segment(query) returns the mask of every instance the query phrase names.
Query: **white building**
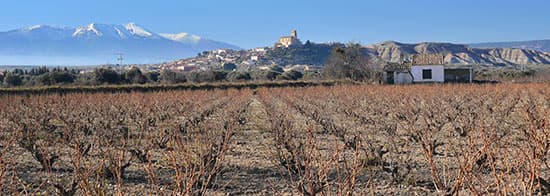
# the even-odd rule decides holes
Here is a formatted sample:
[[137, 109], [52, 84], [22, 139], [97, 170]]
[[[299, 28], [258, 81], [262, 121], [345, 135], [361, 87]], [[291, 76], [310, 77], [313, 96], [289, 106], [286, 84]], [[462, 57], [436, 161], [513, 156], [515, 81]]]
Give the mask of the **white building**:
[[414, 83], [427, 83], [425, 82], [434, 83], [441, 83], [445, 82], [445, 70], [444, 65], [418, 65], [416, 66], [412, 66], [411, 69], [411, 73], [413, 80]]
[[255, 48], [251, 51], [256, 52], [263, 53], [267, 51], [267, 49], [263, 47], [259, 47], [261, 48]]
[[469, 83], [473, 82], [474, 72], [472, 66], [458, 65], [414, 65], [407, 68], [404, 66], [396, 66], [388, 65], [385, 69], [383, 74], [384, 82], [390, 84], [399, 84], [422, 83], [444, 83], [448, 82], [455, 83]]
[[412, 55], [410, 60], [399, 63], [388, 62], [384, 67], [383, 79], [386, 84], [399, 84], [422, 83], [442, 83], [446, 82], [457, 83], [469, 83], [473, 82], [474, 73], [473, 66], [467, 65], [460, 65], [446, 64], [445, 61], [444, 55], [438, 54], [419, 54], [415, 55]]

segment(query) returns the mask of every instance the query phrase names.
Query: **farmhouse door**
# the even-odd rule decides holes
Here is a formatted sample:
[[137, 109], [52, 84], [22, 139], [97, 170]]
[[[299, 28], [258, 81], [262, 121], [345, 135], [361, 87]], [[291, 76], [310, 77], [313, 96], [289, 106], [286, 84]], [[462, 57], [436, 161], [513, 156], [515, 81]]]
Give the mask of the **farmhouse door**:
[[386, 80], [388, 84], [395, 84], [394, 73], [395, 72], [387, 72], [387, 76]]

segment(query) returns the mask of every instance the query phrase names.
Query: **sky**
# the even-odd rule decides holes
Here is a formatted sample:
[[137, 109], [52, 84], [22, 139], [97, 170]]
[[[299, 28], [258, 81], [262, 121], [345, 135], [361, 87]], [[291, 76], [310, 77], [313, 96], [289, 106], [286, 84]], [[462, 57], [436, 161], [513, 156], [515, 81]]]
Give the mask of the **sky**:
[[358, 42], [364, 44], [369, 44], [392, 40], [409, 43], [424, 42], [422, 41], [464, 43], [550, 39], [550, 0], [544, 0], [223, 0], [77, 0], [4, 0], [0, 9], [0, 31], [6, 31], [39, 24], [76, 27], [91, 23], [120, 24], [134, 22], [156, 33], [169, 33], [186, 32], [248, 48], [270, 46], [281, 36], [289, 34], [292, 29], [297, 29], [300, 39], [316, 42]]

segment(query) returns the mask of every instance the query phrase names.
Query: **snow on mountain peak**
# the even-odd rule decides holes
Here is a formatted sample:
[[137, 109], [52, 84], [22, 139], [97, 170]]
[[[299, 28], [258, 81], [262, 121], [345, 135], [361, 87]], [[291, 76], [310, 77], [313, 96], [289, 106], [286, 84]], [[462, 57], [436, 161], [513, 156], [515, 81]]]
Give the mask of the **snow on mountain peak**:
[[47, 25], [35, 25], [33, 26], [32, 26], [25, 28], [25, 30], [30, 31], [37, 29], [39, 29], [44, 27]]
[[90, 35], [101, 36], [104, 34], [99, 30], [97, 29], [97, 25], [96, 23], [92, 23], [84, 27], [78, 27], [73, 34], [73, 37], [83, 36]]
[[115, 40], [119, 39], [123, 40], [134, 39], [149, 39], [168, 40], [185, 44], [199, 44], [205, 41], [210, 41], [199, 36], [184, 32], [171, 34], [169, 33], [158, 34], [148, 30], [145, 28], [135, 23], [119, 24], [111, 24], [91, 23], [89, 24], [75, 28], [63, 27], [54, 27], [46, 25], [36, 25], [20, 29], [15, 33], [22, 33], [26, 35], [32, 34], [37, 37], [45, 36], [52, 37], [58, 37], [61, 39], [71, 38], [70, 37], [81, 39], [100, 39]]
[[91, 23], [89, 25], [77, 28], [73, 34], [73, 37], [103, 37], [119, 39], [125, 39], [134, 37], [137, 38], [156, 38], [155, 34], [145, 29], [134, 23], [130, 23], [123, 25], [115, 25], [105, 24]]
[[131, 34], [140, 36], [145, 37], [152, 37], [153, 35], [154, 34], [150, 32], [138, 25], [134, 23], [129, 23], [125, 25], [126, 30], [128, 30]]
[[64, 28], [58, 27], [54, 27], [47, 25], [35, 25], [27, 27], [17, 30], [20, 32], [28, 32], [42, 30], [47, 30], [45, 31], [52, 30], [66, 30], [70, 29], [65, 27]]
[[47, 25], [33, 25], [35, 26], [31, 26], [15, 30], [9, 31], [8, 33], [12, 35], [20, 35], [24, 36], [28, 38], [38, 39], [47, 38], [57, 40], [64, 39], [71, 36], [70, 35], [75, 30], [67, 27], [55, 27]]
[[187, 33], [183, 32], [183, 33], [174, 34], [164, 33], [160, 34], [162, 37], [175, 41], [183, 43], [197, 43], [201, 41], [202, 39], [201, 37]]

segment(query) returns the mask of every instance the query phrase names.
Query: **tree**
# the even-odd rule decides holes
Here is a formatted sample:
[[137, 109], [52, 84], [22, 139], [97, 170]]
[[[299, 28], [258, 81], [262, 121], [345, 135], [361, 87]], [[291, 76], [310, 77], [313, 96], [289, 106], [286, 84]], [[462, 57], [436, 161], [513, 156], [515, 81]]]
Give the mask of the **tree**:
[[20, 75], [20, 76], [25, 74], [25, 71], [21, 69], [13, 69], [15, 70], [11, 71], [13, 74]]
[[273, 80], [275, 79], [284, 72], [283, 68], [277, 65], [274, 65], [268, 69], [264, 70], [257, 69], [250, 72], [251, 78], [255, 80]]
[[369, 57], [361, 46], [361, 45], [352, 43], [344, 47], [338, 47], [333, 50], [322, 71], [323, 76], [327, 78], [332, 78], [339, 79], [348, 78], [354, 80], [363, 81], [361, 80], [375, 79], [379, 70], [373, 59]]
[[273, 65], [268, 71], [266, 76], [268, 80], [273, 80], [277, 78], [277, 76], [282, 75], [280, 74], [284, 73], [284, 69], [280, 66], [276, 65]]
[[4, 85], [11, 86], [18, 86], [22, 84], [22, 76], [18, 74], [12, 73], [7, 73], [4, 77], [3, 81]]
[[67, 71], [52, 71], [54, 72], [49, 72], [45, 73], [38, 77], [38, 80], [41, 84], [46, 85], [52, 85], [62, 83], [73, 83], [75, 79], [75, 76]]
[[233, 71], [237, 69], [237, 65], [233, 63], [223, 63], [222, 68], [225, 71]]
[[171, 70], [162, 70], [159, 77], [160, 81], [164, 83], [183, 83], [187, 81], [185, 74], [180, 72], [176, 72]]
[[234, 71], [229, 73], [228, 74], [226, 78], [226, 79], [231, 82], [238, 81], [245, 81], [250, 80], [252, 79], [249, 73], [245, 72], [238, 71]]
[[189, 81], [198, 83], [209, 82], [213, 82], [225, 80], [227, 73], [222, 71], [207, 70], [205, 71], [197, 71], [189, 72], [187, 75], [188, 82]]
[[94, 70], [94, 81], [97, 83], [101, 84], [105, 83], [112, 84], [116, 84], [120, 83], [121, 78], [119, 74], [115, 71], [113, 69], [107, 68], [100, 68]]
[[140, 69], [136, 67], [134, 67], [132, 68], [126, 72], [125, 71], [124, 77], [127, 82], [135, 84], [143, 84], [147, 82], [147, 78], [143, 75]]
[[307, 40], [304, 45], [304, 47], [306, 47], [307, 48], [312, 46], [311, 42], [309, 41], [311, 40]]
[[286, 72], [285, 72], [281, 75], [277, 77], [278, 79], [283, 80], [297, 80], [302, 78], [303, 76], [304, 75], [300, 72], [295, 70], [290, 70]]
[[42, 75], [49, 72], [49, 69], [47, 67], [43, 66], [42, 67], [32, 68], [29, 73], [29, 75]]
[[152, 72], [148, 72], [144, 73], [144, 75], [147, 79], [148, 81], [153, 82], [157, 82], [159, 81], [160, 73], [155, 71], [150, 71]]

